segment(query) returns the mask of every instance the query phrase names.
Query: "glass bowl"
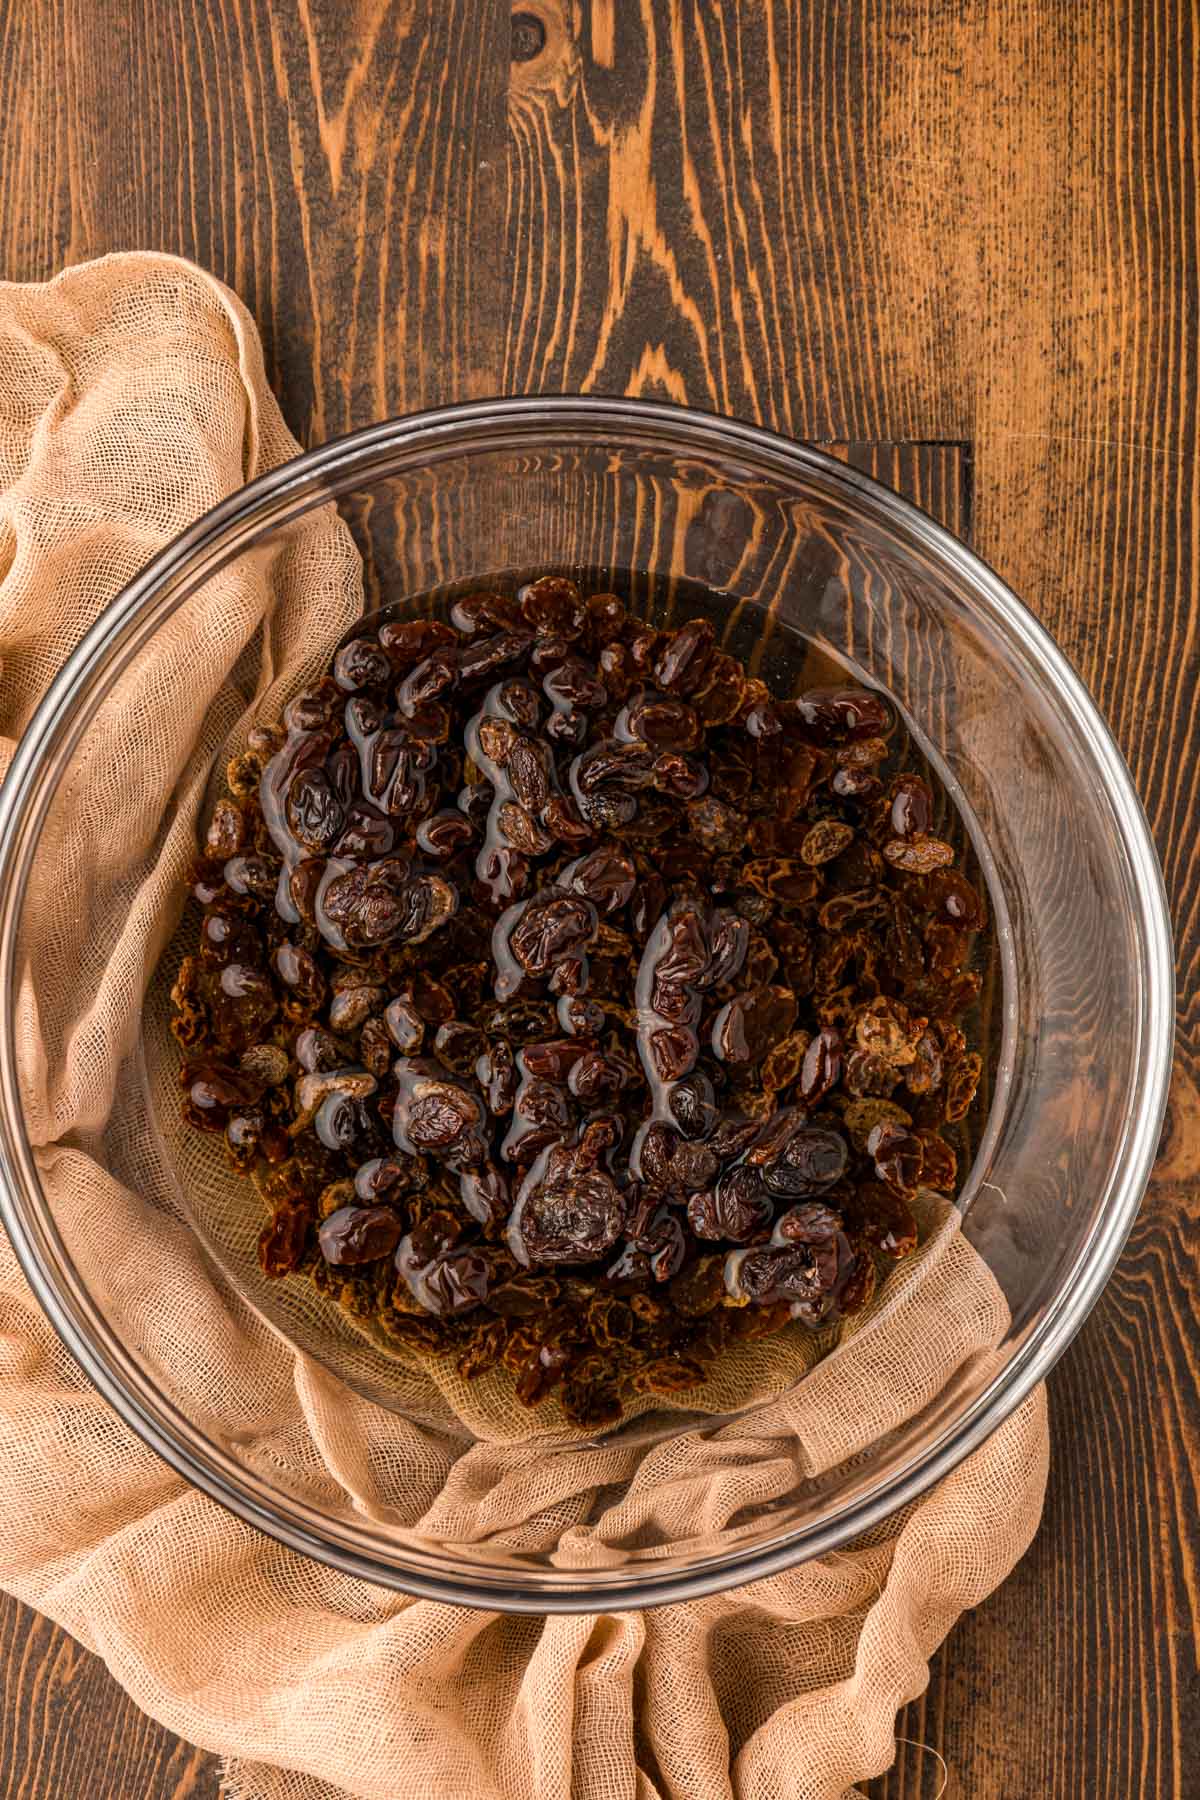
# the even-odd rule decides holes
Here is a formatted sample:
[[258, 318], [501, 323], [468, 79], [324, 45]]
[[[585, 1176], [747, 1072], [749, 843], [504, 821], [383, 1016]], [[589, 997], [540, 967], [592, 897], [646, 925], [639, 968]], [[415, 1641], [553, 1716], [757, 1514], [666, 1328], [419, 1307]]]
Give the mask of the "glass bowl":
[[[63, 1340], [115, 1411], [187, 1479], [284, 1544], [356, 1575], [434, 1599], [512, 1610], [594, 1610], [674, 1601], [761, 1576], [844, 1545], [920, 1494], [983, 1440], [1049, 1370], [1099, 1295], [1132, 1223], [1158, 1140], [1171, 1062], [1172, 954], [1160, 873], [1138, 800], [1110, 734], [1062, 654], [1004, 584], [949, 533], [902, 499], [826, 455], [746, 425], [660, 404], [572, 397], [484, 402], [387, 422], [307, 453], [237, 492], [179, 537], [121, 593], [62, 669], [23, 739], [0, 797], [0, 1144], [3, 1216], [31, 1285]], [[165, 993], [184, 937], [181, 889], [161, 883], [132, 888], [129, 906], [152, 905], [151, 956], [135, 969], [109, 960], [128, 913], [91, 888], [86, 855], [71, 895], [56, 878], [98, 743], [173, 706], [189, 721], [187, 753], [112, 798], [142, 819], [148, 861], [181, 868], [205, 799], [218, 791], [227, 740], [279, 695], [276, 636], [300, 569], [313, 600], [301, 634], [310, 673], [347, 626], [346, 600], [370, 608], [548, 568], [584, 570], [652, 618], [685, 617], [697, 593], [717, 608], [724, 639], [778, 690], [794, 687], [813, 648], [888, 691], [959, 806], [986, 878], [997, 928], [990, 1086], [954, 1233], [995, 1296], [995, 1329], [929, 1391], [914, 1392], [901, 1417], [830, 1454], [789, 1455], [788, 1394], [752, 1385], [719, 1403], [656, 1403], [606, 1436], [512, 1432], [465, 1417], [300, 1282], [266, 1283], [253, 1257], [259, 1203], [189, 1148], [163, 1101]], [[738, 1469], [741, 1500], [713, 1516], [644, 1507], [627, 1529], [594, 1532], [654, 1469]], [[86, 1059], [100, 994], [111, 1073], [68, 1124], [30, 1115], [30, 1067]], [[225, 633], [229, 640], [211, 697], [147, 679], [171, 633]], [[505, 1510], [406, 1501], [406, 1459], [421, 1455], [445, 1488], [481, 1502], [537, 1463], [545, 1505]], [[187, 1351], [195, 1331], [252, 1349], [254, 1381], [197, 1379]], [[76, 976], [39, 973], [49, 919], [88, 938], [61, 960]], [[336, 598], [311, 560], [314, 529], [336, 534], [344, 582]], [[108, 1184], [109, 1228], [97, 1229], [95, 1176]], [[172, 1258], [189, 1273], [185, 1308], [171, 1278]]]

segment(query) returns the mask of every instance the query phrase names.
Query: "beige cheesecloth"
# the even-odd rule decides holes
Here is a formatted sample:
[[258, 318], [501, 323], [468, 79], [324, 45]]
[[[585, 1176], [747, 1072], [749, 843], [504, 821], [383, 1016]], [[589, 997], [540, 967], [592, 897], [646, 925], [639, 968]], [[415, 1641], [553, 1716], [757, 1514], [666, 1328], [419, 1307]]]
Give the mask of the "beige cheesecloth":
[[[514, 1618], [408, 1600], [305, 1561], [256, 1533], [175, 1477], [99, 1400], [49, 1328], [0, 1238], [0, 1582], [94, 1649], [148, 1714], [224, 1758], [227, 1792], [238, 1800], [627, 1800], [839, 1800], [892, 1761], [895, 1712], [927, 1682], [927, 1659], [963, 1610], [985, 1598], [1027, 1548], [1040, 1514], [1048, 1456], [1044, 1398], [1037, 1393], [940, 1487], [857, 1546], [744, 1588], [690, 1604], [605, 1616]], [[246, 1312], [235, 1319], [217, 1299], [188, 1227], [97, 1166], [81, 1146], [111, 1108], [127, 1033], [178, 914], [177, 897], [216, 745], [324, 653], [361, 605], [358, 562], [347, 534], [327, 513], [313, 515], [272, 581], [227, 583], [218, 608], [202, 593], [152, 642], [82, 763], [67, 813], [41, 850], [47, 900], [26, 947], [20, 1017], [28, 1126], [48, 1185], [75, 1232], [102, 1234], [110, 1299], [190, 1403], [234, 1422], [253, 1449], [257, 1432], [365, 1510], [403, 1496], [410, 1518], [452, 1539], [542, 1516], [582, 1556], [603, 1555], [606, 1535], [652, 1523], [659, 1534], [712, 1530], [802, 1468], [830, 1467], [910, 1415], [1001, 1336], [1005, 1304], [987, 1271], [947, 1217], [860, 1331], [763, 1418], [761, 1458], [718, 1465], [661, 1445], [615, 1511], [583, 1526], [563, 1463], [503, 1468], [504, 1445], [483, 1443], [451, 1468], [405, 1420], [350, 1393]], [[53, 673], [106, 604], [149, 557], [208, 506], [296, 450], [266, 383], [255, 326], [234, 295], [195, 267], [167, 257], [127, 254], [69, 270], [47, 285], [0, 284], [0, 729], [3, 766]], [[65, 1026], [53, 998], [76, 996]]]

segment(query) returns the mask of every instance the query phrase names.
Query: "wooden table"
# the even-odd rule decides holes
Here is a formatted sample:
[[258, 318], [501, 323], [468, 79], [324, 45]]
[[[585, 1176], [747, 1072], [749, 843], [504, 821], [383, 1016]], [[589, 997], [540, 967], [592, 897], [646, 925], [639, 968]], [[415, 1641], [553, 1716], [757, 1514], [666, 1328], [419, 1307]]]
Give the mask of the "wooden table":
[[[1103, 1301], [1052, 1378], [1054, 1461], [1045, 1521], [1033, 1550], [1002, 1590], [958, 1627], [899, 1731], [946, 1757], [950, 1795], [979, 1800], [1182, 1800], [1200, 1793], [1198, 1267], [1200, 1252], [1200, 866], [1196, 851], [1200, 516], [1197, 464], [1197, 12], [1183, 0], [516, 0], [124, 0], [0, 0], [0, 275], [28, 280], [112, 248], [159, 247], [197, 258], [233, 285], [255, 311], [287, 419], [306, 444], [393, 412], [493, 392], [581, 389], [667, 397], [757, 419], [804, 438], [945, 445], [969, 490], [973, 541], [1055, 633], [1113, 723], [1148, 807], [1179, 922], [1179, 1058], [1159, 1167], [1131, 1242]], [[146, 1722], [91, 1658], [9, 1602], [0, 1607], [0, 1800], [196, 1800], [216, 1794], [215, 1764]], [[935, 1759], [906, 1745], [875, 1800], [923, 1800], [940, 1792]]]

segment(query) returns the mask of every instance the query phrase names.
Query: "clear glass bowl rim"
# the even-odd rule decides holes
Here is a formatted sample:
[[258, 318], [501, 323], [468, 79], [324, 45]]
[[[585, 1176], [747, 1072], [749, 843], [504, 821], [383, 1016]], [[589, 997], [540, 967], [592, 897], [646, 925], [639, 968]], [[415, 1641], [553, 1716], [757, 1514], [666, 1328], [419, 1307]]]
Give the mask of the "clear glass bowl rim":
[[[674, 1603], [748, 1581], [838, 1548], [913, 1500], [952, 1470], [1012, 1413], [1061, 1355], [1101, 1293], [1132, 1226], [1159, 1142], [1171, 1070], [1174, 996], [1173, 939], [1161, 871], [1141, 804], [1120, 751], [1088, 693], [1055, 642], [1000, 578], [956, 537], [901, 496], [820, 450], [746, 423], [676, 405], [623, 398], [567, 395], [488, 399], [392, 418], [316, 447], [239, 489], [180, 534], [120, 592], [62, 666], [19, 744], [0, 794], [0, 1215], [34, 1294], [66, 1347], [114, 1411], [180, 1475], [246, 1521], [290, 1548], [363, 1579], [437, 1601], [519, 1612], [579, 1612]], [[971, 590], [975, 603], [1054, 699], [1087, 755], [1120, 829], [1133, 894], [1140, 956], [1139, 1091], [1106, 1205], [1056, 1296], [996, 1377], [944, 1431], [898, 1471], [828, 1518], [779, 1533], [778, 1539], [671, 1569], [540, 1571], [535, 1579], [465, 1567], [447, 1554], [381, 1556], [303, 1502], [259, 1486], [245, 1467], [204, 1437], [148, 1380], [80, 1281], [44, 1203], [19, 1104], [13, 1027], [17, 930], [31, 858], [60, 771], [100, 700], [96, 690], [213, 571], [274, 523], [393, 470], [399, 454], [407, 465], [527, 439], [546, 429], [614, 442], [669, 442], [673, 452], [731, 456], [769, 479], [816, 475], [885, 527], [909, 538]]]

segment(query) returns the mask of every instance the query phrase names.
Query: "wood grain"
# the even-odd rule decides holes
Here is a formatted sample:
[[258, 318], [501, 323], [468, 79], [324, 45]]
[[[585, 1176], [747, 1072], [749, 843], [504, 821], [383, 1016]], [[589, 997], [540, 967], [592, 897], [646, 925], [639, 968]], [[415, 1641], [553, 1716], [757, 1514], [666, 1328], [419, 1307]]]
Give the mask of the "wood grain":
[[6, 1596], [0, 1595], [0, 1800], [146, 1800], [216, 1800], [218, 1785], [215, 1759], [173, 1737], [139, 1712], [108, 1676], [102, 1664], [54, 1626]]
[[[1198, 1310], [1200, 1245], [1200, 860], [1197, 855], [1200, 466], [1197, 456], [1197, 15], [1188, 0], [863, 0], [840, 6], [753, 0], [520, 0], [517, 36], [499, 0], [0, 0], [0, 274], [27, 280], [101, 251], [141, 244], [196, 256], [233, 284], [256, 311], [289, 423], [308, 441], [402, 408], [501, 390], [576, 388], [667, 395], [824, 440], [944, 440], [971, 444], [975, 542], [1052, 629], [1107, 712], [1140, 786], [1163, 860], [1177, 925], [1180, 1053], [1159, 1171], [1114, 1282], [1052, 1380], [1055, 1459], [1045, 1525], [1033, 1551], [998, 1595], [957, 1628], [903, 1734], [937, 1746], [950, 1766], [947, 1795], [982, 1800], [1188, 1800], [1200, 1791]], [[44, 1626], [19, 1644], [8, 1626], [3, 1747], [32, 1744], [8, 1790], [37, 1800], [154, 1795], [159, 1749], [132, 1775], [126, 1736], [58, 1779], [59, 1733], [32, 1695], [66, 1649]], [[876, 1800], [928, 1800], [943, 1779], [933, 1758], [905, 1747]], [[88, 1682], [78, 1717], [123, 1720], [129, 1744], [144, 1729]]]

